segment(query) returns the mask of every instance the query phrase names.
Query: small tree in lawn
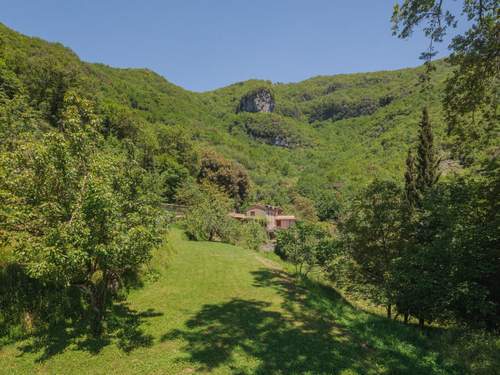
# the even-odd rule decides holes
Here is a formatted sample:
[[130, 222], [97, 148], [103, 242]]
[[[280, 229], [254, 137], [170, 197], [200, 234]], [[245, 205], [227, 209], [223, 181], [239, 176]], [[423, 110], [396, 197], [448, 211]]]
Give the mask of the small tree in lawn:
[[266, 224], [265, 219], [261, 220], [258, 216], [255, 220], [251, 220], [240, 224], [240, 236], [240, 243], [247, 248], [253, 250], [258, 251], [265, 242], [269, 239], [265, 228]]
[[318, 256], [321, 249], [321, 243], [326, 240], [328, 236], [327, 232], [318, 225], [313, 223], [303, 222], [299, 222], [288, 229], [277, 232], [276, 253], [280, 256], [295, 265], [296, 274], [306, 276], [312, 270], [314, 266], [318, 265]]
[[235, 227], [237, 224], [228, 214], [235, 203], [223, 192], [216, 186], [208, 183], [200, 185], [191, 184], [186, 186], [178, 192], [178, 201], [189, 206], [184, 218], [183, 222], [186, 228], [186, 232], [191, 239], [209, 241], [220, 240], [224, 242], [234, 242]]

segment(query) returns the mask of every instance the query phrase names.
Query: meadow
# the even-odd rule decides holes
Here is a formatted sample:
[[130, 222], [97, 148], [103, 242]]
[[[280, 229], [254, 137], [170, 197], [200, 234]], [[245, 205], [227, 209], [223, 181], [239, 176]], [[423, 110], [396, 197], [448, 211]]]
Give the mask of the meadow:
[[285, 264], [272, 256], [221, 243], [188, 241], [181, 230], [173, 229], [168, 236], [168, 245], [156, 251], [141, 287], [131, 291], [127, 302], [116, 303], [106, 322], [107, 331], [99, 340], [91, 337], [83, 322], [71, 321], [0, 349], [0, 374], [59, 374], [63, 373], [114, 374], [187, 374], [191, 373], [236, 374], [460, 374], [473, 370], [477, 373], [494, 374], [500, 344], [483, 341], [480, 346], [464, 337], [460, 339], [461, 331], [431, 328], [422, 334], [414, 325], [407, 326], [366, 311], [350, 303], [331, 287], [320, 282], [297, 280]]

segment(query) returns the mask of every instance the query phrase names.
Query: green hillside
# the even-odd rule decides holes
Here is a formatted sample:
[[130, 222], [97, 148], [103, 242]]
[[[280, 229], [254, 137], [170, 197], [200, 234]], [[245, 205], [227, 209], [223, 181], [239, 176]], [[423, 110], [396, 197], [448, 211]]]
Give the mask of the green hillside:
[[153, 260], [154, 265], [143, 288], [131, 292], [128, 303], [115, 305], [115, 315], [109, 325], [109, 333], [100, 339], [92, 339], [74, 322], [68, 321], [66, 327], [59, 327], [49, 336], [41, 335], [0, 349], [0, 374], [54, 374], [58, 373], [101, 374], [176, 374], [197, 373], [230, 374], [373, 374], [401, 373], [422, 374], [463, 374], [467, 369], [463, 365], [474, 366], [479, 358], [468, 352], [457, 352], [459, 332], [442, 332], [437, 329], [424, 336], [415, 329], [363, 311], [353, 306], [328, 286], [313, 283], [297, 284], [281, 264], [248, 250], [225, 244], [187, 241], [179, 230], [173, 230], [169, 236], [170, 247], [158, 249]]
[[[101, 64], [91, 64], [80, 61], [72, 51], [59, 44], [51, 44], [39, 39], [26, 37], [0, 25], [0, 54], [5, 69], [11, 71], [24, 87], [31, 106], [49, 122], [55, 118], [58, 107], [57, 89], [77, 88], [82, 94], [96, 102], [101, 115], [119, 137], [139, 137], [151, 138], [150, 128], [178, 125], [200, 149], [213, 148], [229, 159], [237, 161], [249, 171], [253, 184], [251, 199], [287, 206], [294, 203], [291, 197], [297, 194], [316, 201], [319, 190], [336, 187], [348, 195], [365, 185], [376, 176], [399, 179], [402, 174], [403, 160], [409, 144], [414, 141], [419, 114], [424, 103], [430, 105], [431, 116], [439, 130], [440, 106], [436, 95], [422, 94], [418, 83], [422, 68], [406, 69], [398, 71], [315, 77], [302, 82], [286, 84], [254, 80], [237, 83], [211, 92], [201, 93], [190, 92], [170, 83], [162, 77], [148, 70], [112, 68]], [[274, 113], [236, 113], [240, 98], [253, 90], [262, 87], [270, 88], [277, 104]], [[449, 69], [441, 62], [435, 74], [435, 93], [439, 92]]]
[[[84, 62], [66, 46], [22, 35], [0, 24], [0, 374], [53, 373], [179, 374], [200, 373], [231, 374], [496, 374], [500, 357], [498, 334], [500, 307], [498, 235], [498, 141], [496, 72], [474, 72], [488, 79], [478, 83], [470, 73], [481, 64], [455, 71], [443, 60], [428, 66], [391, 71], [315, 77], [295, 84], [250, 80], [207, 92], [190, 92], [147, 69], [121, 69]], [[257, 202], [281, 206], [285, 216], [248, 217], [234, 214]], [[460, 85], [450, 94], [450, 82]], [[484, 66], [494, 65], [485, 54]]]

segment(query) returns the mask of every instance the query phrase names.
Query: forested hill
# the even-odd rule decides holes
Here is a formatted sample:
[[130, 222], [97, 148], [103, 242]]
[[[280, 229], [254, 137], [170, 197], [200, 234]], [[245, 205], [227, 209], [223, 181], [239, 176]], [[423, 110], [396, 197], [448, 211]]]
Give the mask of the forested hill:
[[[91, 101], [102, 124], [103, 134], [122, 140], [129, 139], [143, 149], [144, 158], [156, 156], [158, 149], [167, 147], [176, 171], [166, 200], [174, 200], [176, 187], [184, 179], [197, 174], [197, 158], [184, 152], [188, 146], [197, 155], [211, 148], [230, 162], [237, 161], [248, 173], [252, 182], [248, 201], [263, 201], [284, 206], [299, 213], [314, 215], [324, 191], [334, 189], [350, 195], [376, 176], [401, 180], [406, 152], [415, 139], [420, 113], [424, 104], [428, 104], [438, 140], [442, 130], [438, 93], [450, 69], [439, 61], [434, 77], [434, 91], [423, 94], [419, 83], [423, 67], [395, 71], [315, 77], [298, 83], [283, 84], [257, 80], [241, 82], [211, 92], [194, 93], [177, 86], [148, 69], [120, 69], [81, 61], [76, 54], [62, 45], [24, 36], [0, 24], [0, 84], [3, 92], [11, 98], [20, 93], [24, 104], [22, 111], [37, 119], [38, 128], [56, 126], [66, 92], [74, 91]], [[272, 102], [272, 113], [250, 113], [242, 103], [252, 101], [252, 94], [266, 92]], [[162, 135], [168, 138], [168, 147], [157, 142]], [[8, 113], [3, 101], [3, 114]]]

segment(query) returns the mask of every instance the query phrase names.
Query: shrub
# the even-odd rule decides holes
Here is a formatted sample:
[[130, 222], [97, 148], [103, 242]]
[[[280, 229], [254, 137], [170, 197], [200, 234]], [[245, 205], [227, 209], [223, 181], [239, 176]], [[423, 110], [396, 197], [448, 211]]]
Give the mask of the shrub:
[[258, 251], [261, 247], [268, 239], [267, 233], [265, 229], [265, 222], [264, 224], [257, 219], [246, 222], [240, 224], [240, 244], [245, 247], [249, 249]]
[[282, 258], [290, 262], [294, 265], [297, 274], [306, 276], [312, 269], [321, 262], [325, 252], [324, 243], [329, 240], [329, 236], [326, 230], [318, 224], [303, 222], [298, 222], [293, 226], [286, 230], [279, 231], [277, 234], [277, 240], [275, 252]]
[[186, 186], [179, 192], [178, 197], [179, 202], [189, 205], [183, 222], [185, 226], [186, 232], [190, 239], [197, 240], [213, 241], [218, 240], [225, 242], [234, 242], [236, 222], [228, 216], [233, 204], [232, 200], [215, 186], [211, 184], [206, 183], [201, 185], [190, 185]]

